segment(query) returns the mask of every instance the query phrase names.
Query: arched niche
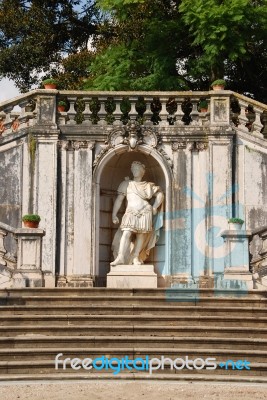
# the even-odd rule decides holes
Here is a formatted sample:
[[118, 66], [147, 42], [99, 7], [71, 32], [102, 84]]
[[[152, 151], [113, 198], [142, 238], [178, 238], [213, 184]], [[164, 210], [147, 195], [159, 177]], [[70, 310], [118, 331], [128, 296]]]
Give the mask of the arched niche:
[[[129, 151], [128, 147], [123, 145], [109, 151], [103, 158], [94, 172], [94, 177], [95, 203], [94, 210], [95, 217], [93, 250], [95, 248], [95, 257], [94, 274], [96, 278], [96, 284], [99, 286], [105, 286], [106, 276], [110, 269], [110, 262], [114, 259], [111, 248], [112, 241], [118, 227], [112, 223], [112, 211], [114, 202], [117, 196], [117, 189], [121, 182], [128, 176], [132, 180], [132, 176], [130, 168], [133, 161], [141, 161], [146, 167], [146, 171], [144, 176], [144, 180], [152, 182], [161, 187], [164, 193], [164, 207], [165, 211], [170, 210], [171, 198], [171, 173], [169, 167], [166, 162], [157, 151], [147, 146], [139, 146], [138, 151]], [[146, 263], [150, 263], [155, 266], [155, 270], [158, 274], [158, 286], [165, 286], [163, 275], [169, 275], [169, 242], [167, 232], [170, 231], [166, 220], [159, 239], [154, 249], [152, 249]], [[119, 215], [120, 221], [126, 206], [126, 199], [124, 204], [121, 209]]]

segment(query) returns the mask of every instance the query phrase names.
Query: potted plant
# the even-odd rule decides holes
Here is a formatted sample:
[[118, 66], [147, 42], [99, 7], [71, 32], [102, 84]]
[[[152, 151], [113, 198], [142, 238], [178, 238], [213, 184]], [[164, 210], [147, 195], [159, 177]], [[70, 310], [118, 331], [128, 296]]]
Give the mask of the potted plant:
[[200, 112], [207, 112], [208, 110], [208, 103], [206, 99], [202, 99], [202, 101], [201, 99], [198, 105], [198, 108]]
[[224, 88], [226, 84], [225, 80], [221, 79], [219, 79], [215, 80], [214, 82], [212, 82], [211, 86], [213, 89], [214, 90], [224, 90]]
[[42, 80], [42, 85], [43, 85], [45, 89], [56, 89], [57, 85], [57, 81], [55, 79], [51, 78], [47, 79], [46, 78], [43, 82]]
[[27, 214], [22, 217], [22, 221], [23, 221], [25, 227], [30, 228], [38, 228], [40, 220], [41, 220], [40, 216], [36, 214]]
[[66, 108], [67, 104], [66, 101], [62, 100], [58, 102], [57, 109], [59, 112], [64, 112]]
[[245, 221], [239, 218], [230, 218], [228, 221], [229, 225], [229, 229], [232, 230], [240, 230], [244, 222]]

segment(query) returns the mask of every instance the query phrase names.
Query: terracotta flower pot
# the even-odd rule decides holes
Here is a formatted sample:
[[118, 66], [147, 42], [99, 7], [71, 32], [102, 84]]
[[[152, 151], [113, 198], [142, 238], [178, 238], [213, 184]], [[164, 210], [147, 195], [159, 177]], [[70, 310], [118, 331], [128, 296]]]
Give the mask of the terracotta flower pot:
[[56, 89], [57, 85], [55, 84], [44, 84], [44, 88], [47, 89]]
[[66, 107], [64, 106], [59, 106], [58, 104], [57, 108], [58, 112], [64, 112]]
[[205, 113], [203, 112], [208, 112], [208, 108], [202, 108], [201, 107], [200, 112]]
[[35, 221], [23, 221], [24, 227], [31, 228], [38, 228], [39, 224], [39, 222]]
[[224, 85], [215, 85], [211, 88], [213, 88], [213, 90], [224, 90]]

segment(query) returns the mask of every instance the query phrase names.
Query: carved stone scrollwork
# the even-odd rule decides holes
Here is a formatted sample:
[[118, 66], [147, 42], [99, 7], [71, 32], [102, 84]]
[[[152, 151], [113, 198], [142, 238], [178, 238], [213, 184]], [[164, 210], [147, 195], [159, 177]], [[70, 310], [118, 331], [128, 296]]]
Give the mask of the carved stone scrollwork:
[[92, 166], [96, 167], [102, 158], [110, 149], [120, 145], [128, 146], [128, 151], [136, 150], [138, 146], [146, 145], [157, 150], [161, 155], [167, 162], [172, 168], [173, 165], [172, 160], [161, 146], [162, 142], [160, 135], [157, 135], [153, 129], [149, 127], [145, 126], [141, 126], [137, 121], [130, 121], [127, 125], [118, 127], [112, 130], [109, 134], [105, 143], [106, 145], [97, 155]]
[[159, 144], [161, 143], [160, 137], [156, 135], [154, 131], [150, 128], [146, 128], [146, 126], [143, 131], [143, 143], [154, 148]]
[[106, 146], [102, 148], [102, 149], [98, 154], [95, 159], [93, 163], [93, 167], [97, 166], [97, 165], [101, 159], [108, 151], [108, 150], [112, 148], [112, 147], [110, 144]]
[[94, 147], [94, 142], [88, 141], [71, 141], [63, 140], [58, 142], [58, 147], [62, 149], [67, 151], [70, 150], [76, 150], [89, 148], [87, 149], [93, 149]]
[[171, 168], [173, 167], [173, 163], [171, 159], [168, 154], [167, 154], [163, 148], [157, 148], [158, 152], [163, 156]]
[[157, 136], [153, 130], [153, 129], [149, 128], [145, 126], [141, 126], [137, 121], [130, 121], [127, 125], [114, 129], [108, 136], [106, 143], [112, 147], [115, 147], [122, 144], [129, 146], [129, 151], [136, 149], [138, 145], [144, 144], [150, 146], [154, 148], [158, 145], [159, 141]]
[[70, 149], [70, 141], [65, 141], [61, 140], [63, 141], [58, 141], [58, 147], [62, 150], [66, 150], [66, 151]]
[[72, 144], [72, 146], [74, 150], [78, 150], [82, 148], [88, 148], [88, 142], [86, 141], [73, 141]]
[[208, 142], [194, 141], [189, 144], [189, 149], [190, 151], [194, 151], [197, 152], [206, 150], [208, 147]]
[[187, 145], [187, 141], [183, 140], [185, 141], [178, 141], [172, 142], [172, 150], [175, 151], [183, 149], [186, 149]]

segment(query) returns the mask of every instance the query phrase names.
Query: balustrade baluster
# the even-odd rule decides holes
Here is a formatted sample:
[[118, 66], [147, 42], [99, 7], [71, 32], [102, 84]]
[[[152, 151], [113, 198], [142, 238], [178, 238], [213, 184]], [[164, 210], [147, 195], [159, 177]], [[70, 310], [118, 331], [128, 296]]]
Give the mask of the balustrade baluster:
[[136, 105], [138, 98], [137, 96], [131, 96], [133, 97], [129, 97], [130, 105], [131, 103], [131, 108], [129, 112], [129, 116], [130, 120], [135, 121], [137, 119], [138, 113], [136, 110]]
[[20, 114], [20, 112], [11, 112], [10, 115], [10, 117], [12, 121], [11, 128], [12, 128], [12, 132], [14, 132], [18, 131], [20, 124], [19, 118]]
[[261, 132], [266, 140], [267, 138], [267, 110], [266, 111], [265, 109], [261, 115], [261, 123], [262, 121], [263, 128]]
[[195, 98], [195, 96], [192, 100], [191, 98], [192, 110], [190, 114], [191, 120], [190, 125], [194, 126], [199, 125], [199, 113], [198, 108], [199, 98]]
[[114, 99], [116, 107], [115, 108], [114, 113], [113, 111], [113, 115], [115, 119], [115, 122], [114, 120], [113, 125], [118, 125], [116, 126], [122, 125], [122, 123], [121, 118], [123, 114], [121, 110], [121, 107], [122, 97], [115, 97]]
[[153, 98], [151, 97], [145, 97], [144, 100], [146, 105], [146, 109], [143, 115], [144, 121], [144, 125], [153, 125], [153, 122], [151, 121], [153, 114], [153, 112], [151, 110], [151, 104], [153, 100]]
[[2, 110], [0, 113], [0, 136], [4, 133], [5, 129], [5, 125], [4, 124], [6, 116], [6, 115]]
[[161, 111], [159, 112], [159, 116], [161, 120], [160, 122], [159, 120], [159, 125], [162, 126], [169, 126], [169, 123], [168, 118], [169, 114], [166, 107], [169, 99], [166, 97], [161, 97], [160, 99], [161, 107]]
[[77, 113], [75, 109], [75, 105], [77, 98], [78, 97], [67, 97], [68, 101], [70, 105], [69, 110], [67, 112], [68, 119], [67, 124], [70, 125], [74, 125], [78, 123], [75, 120], [75, 118]]
[[247, 116], [247, 109], [248, 105], [247, 102], [243, 101], [244, 100], [239, 99], [240, 113], [238, 118], [239, 120], [239, 127], [247, 132], [249, 131], [248, 126], [249, 126], [249, 122]]
[[105, 103], [107, 99], [107, 97], [102, 97], [102, 95], [99, 99], [100, 103], [100, 110], [98, 112], [99, 122], [98, 120], [98, 125], [103, 125], [101, 126], [107, 125], [106, 116], [107, 116], [107, 112], [105, 108]]
[[174, 115], [175, 121], [175, 123], [173, 124], [180, 126], [184, 126], [184, 122], [182, 121], [183, 115], [184, 117], [184, 112], [182, 110], [182, 105], [183, 99], [180, 97], [176, 97], [175, 100], [177, 104], [177, 109]]
[[257, 134], [261, 134], [262, 125], [261, 120], [261, 114], [262, 110], [259, 108], [254, 106], [253, 108], [255, 113], [255, 119], [252, 125], [252, 132]]
[[83, 99], [85, 104], [85, 108], [83, 112], [84, 119], [82, 123], [82, 125], [92, 125], [92, 121], [91, 118], [92, 112], [90, 108], [90, 103], [92, 99], [92, 97], [85, 96]]
[[6, 107], [5, 106], [4, 111], [6, 115], [5, 121], [4, 122], [5, 130], [9, 130], [11, 128], [13, 121], [10, 114], [11, 114], [12, 111], [14, 107], [15, 106], [11, 105]]

